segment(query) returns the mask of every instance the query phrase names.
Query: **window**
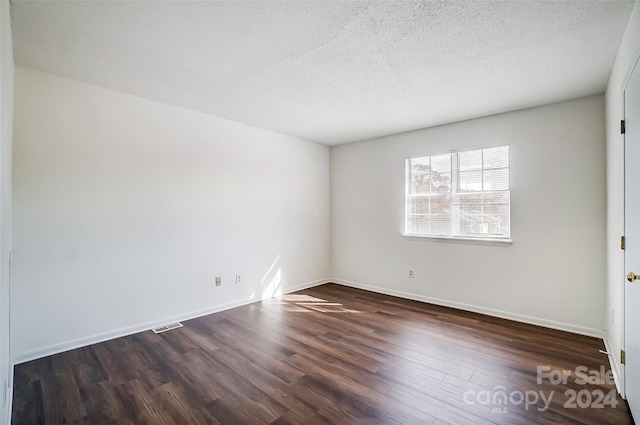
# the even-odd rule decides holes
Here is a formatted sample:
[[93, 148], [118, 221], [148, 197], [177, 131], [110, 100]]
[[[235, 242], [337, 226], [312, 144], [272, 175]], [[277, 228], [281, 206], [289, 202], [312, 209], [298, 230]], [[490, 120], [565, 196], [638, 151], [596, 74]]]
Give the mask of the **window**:
[[406, 201], [405, 234], [409, 236], [423, 236], [459, 239], [510, 240], [510, 221], [509, 146], [501, 146], [424, 156], [411, 157], [406, 160]]

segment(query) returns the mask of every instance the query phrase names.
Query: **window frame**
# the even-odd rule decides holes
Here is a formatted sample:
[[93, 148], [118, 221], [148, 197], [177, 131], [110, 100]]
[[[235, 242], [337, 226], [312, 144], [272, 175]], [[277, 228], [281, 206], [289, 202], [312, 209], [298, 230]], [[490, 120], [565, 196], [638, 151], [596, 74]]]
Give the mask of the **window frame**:
[[[445, 242], [463, 243], [485, 245], [502, 245], [507, 246], [512, 244], [511, 223], [511, 156], [512, 150], [510, 145], [506, 143], [496, 144], [478, 147], [451, 150], [444, 152], [436, 152], [429, 154], [422, 154], [412, 155], [405, 158], [405, 186], [403, 228], [402, 234], [405, 238], [413, 240], [425, 240], [439, 242]], [[509, 192], [509, 236], [504, 238], [491, 236], [487, 237], [463, 235], [444, 235], [409, 233], [409, 210], [411, 207], [409, 200], [411, 194], [410, 189], [413, 182], [412, 177], [411, 160], [418, 158], [431, 157], [445, 154], [450, 156], [451, 166], [450, 172], [451, 188], [451, 192], [444, 192], [456, 196], [463, 194], [474, 193], [473, 191], [461, 191], [459, 186], [460, 175], [459, 158], [458, 154], [462, 152], [477, 151], [506, 146], [508, 150], [509, 190], [495, 192]], [[477, 193], [489, 193], [492, 191], [483, 191], [474, 192]], [[484, 172], [484, 166], [480, 169]]]

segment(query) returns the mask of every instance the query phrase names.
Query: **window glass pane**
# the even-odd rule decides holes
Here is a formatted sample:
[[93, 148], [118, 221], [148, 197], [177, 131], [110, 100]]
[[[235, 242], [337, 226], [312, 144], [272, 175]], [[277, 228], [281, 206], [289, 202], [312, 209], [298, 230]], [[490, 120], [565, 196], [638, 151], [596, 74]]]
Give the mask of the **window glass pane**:
[[429, 197], [429, 234], [436, 235], [447, 235], [451, 233], [451, 216], [450, 212], [451, 208], [450, 203], [450, 195], [434, 195]]
[[482, 168], [482, 150], [473, 150], [469, 151], [458, 152], [459, 171], [478, 170]]
[[441, 173], [451, 173], [451, 154], [443, 154], [441, 155], [437, 155], [431, 156], [431, 165], [434, 171]]
[[447, 235], [451, 234], [450, 195], [433, 195], [412, 197], [408, 206], [408, 211], [407, 232], [417, 234], [443, 235]]
[[429, 212], [429, 200], [428, 196], [417, 196], [411, 198], [410, 207], [410, 215], [414, 217], [421, 215], [427, 215]]
[[484, 171], [483, 187], [485, 191], [508, 190], [509, 188], [509, 169], [492, 169]]
[[451, 177], [450, 173], [439, 173], [433, 169], [431, 176], [431, 192], [451, 192]]
[[423, 197], [410, 196], [407, 200], [407, 216], [406, 231], [409, 233], [414, 233], [418, 234], [422, 233], [422, 226], [420, 226], [420, 221], [424, 215], [423, 211], [428, 211], [428, 209], [425, 209]]
[[405, 230], [408, 234], [430, 236], [457, 237], [487, 239], [510, 239], [509, 149], [507, 145], [498, 147], [411, 158], [407, 161], [409, 169], [407, 187]]
[[509, 146], [501, 146], [498, 147], [483, 149], [483, 169], [496, 168], [509, 168]]
[[443, 154], [441, 155], [437, 155], [431, 156], [431, 192], [451, 192], [451, 154]]
[[494, 237], [509, 237], [509, 192], [501, 192], [497, 193], [476, 193], [462, 194], [458, 195], [459, 217], [460, 236]]
[[462, 235], [473, 235], [482, 234], [483, 228], [482, 195], [480, 194], [459, 195], [459, 233]]
[[430, 192], [430, 157], [421, 157], [419, 158], [414, 158], [410, 160], [411, 172], [411, 182], [410, 193], [426, 193]]
[[410, 160], [411, 168], [411, 182], [410, 193], [415, 194], [425, 194], [435, 192], [451, 192], [451, 154], [442, 155], [413, 158]]
[[482, 191], [482, 170], [476, 171], [459, 171], [459, 190], [462, 192], [478, 191]]

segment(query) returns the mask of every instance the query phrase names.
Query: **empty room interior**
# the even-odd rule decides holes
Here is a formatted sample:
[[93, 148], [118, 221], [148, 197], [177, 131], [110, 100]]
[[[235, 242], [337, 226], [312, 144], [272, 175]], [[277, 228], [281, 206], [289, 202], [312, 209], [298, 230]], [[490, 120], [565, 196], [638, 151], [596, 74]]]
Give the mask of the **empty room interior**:
[[56, 1], [0, 0], [0, 425], [99, 424], [279, 424], [632, 424], [640, 418], [640, 6], [634, 1], [155, 1]]

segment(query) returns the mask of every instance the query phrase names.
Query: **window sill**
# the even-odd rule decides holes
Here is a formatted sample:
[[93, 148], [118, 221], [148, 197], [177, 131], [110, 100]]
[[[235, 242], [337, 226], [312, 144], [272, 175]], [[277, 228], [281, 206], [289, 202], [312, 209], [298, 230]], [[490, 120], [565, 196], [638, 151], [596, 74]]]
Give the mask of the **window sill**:
[[505, 246], [509, 246], [513, 243], [511, 239], [487, 239], [473, 238], [451, 237], [425, 236], [406, 234], [401, 235], [406, 239], [419, 241], [430, 242], [459, 243], [465, 244], [480, 245]]

